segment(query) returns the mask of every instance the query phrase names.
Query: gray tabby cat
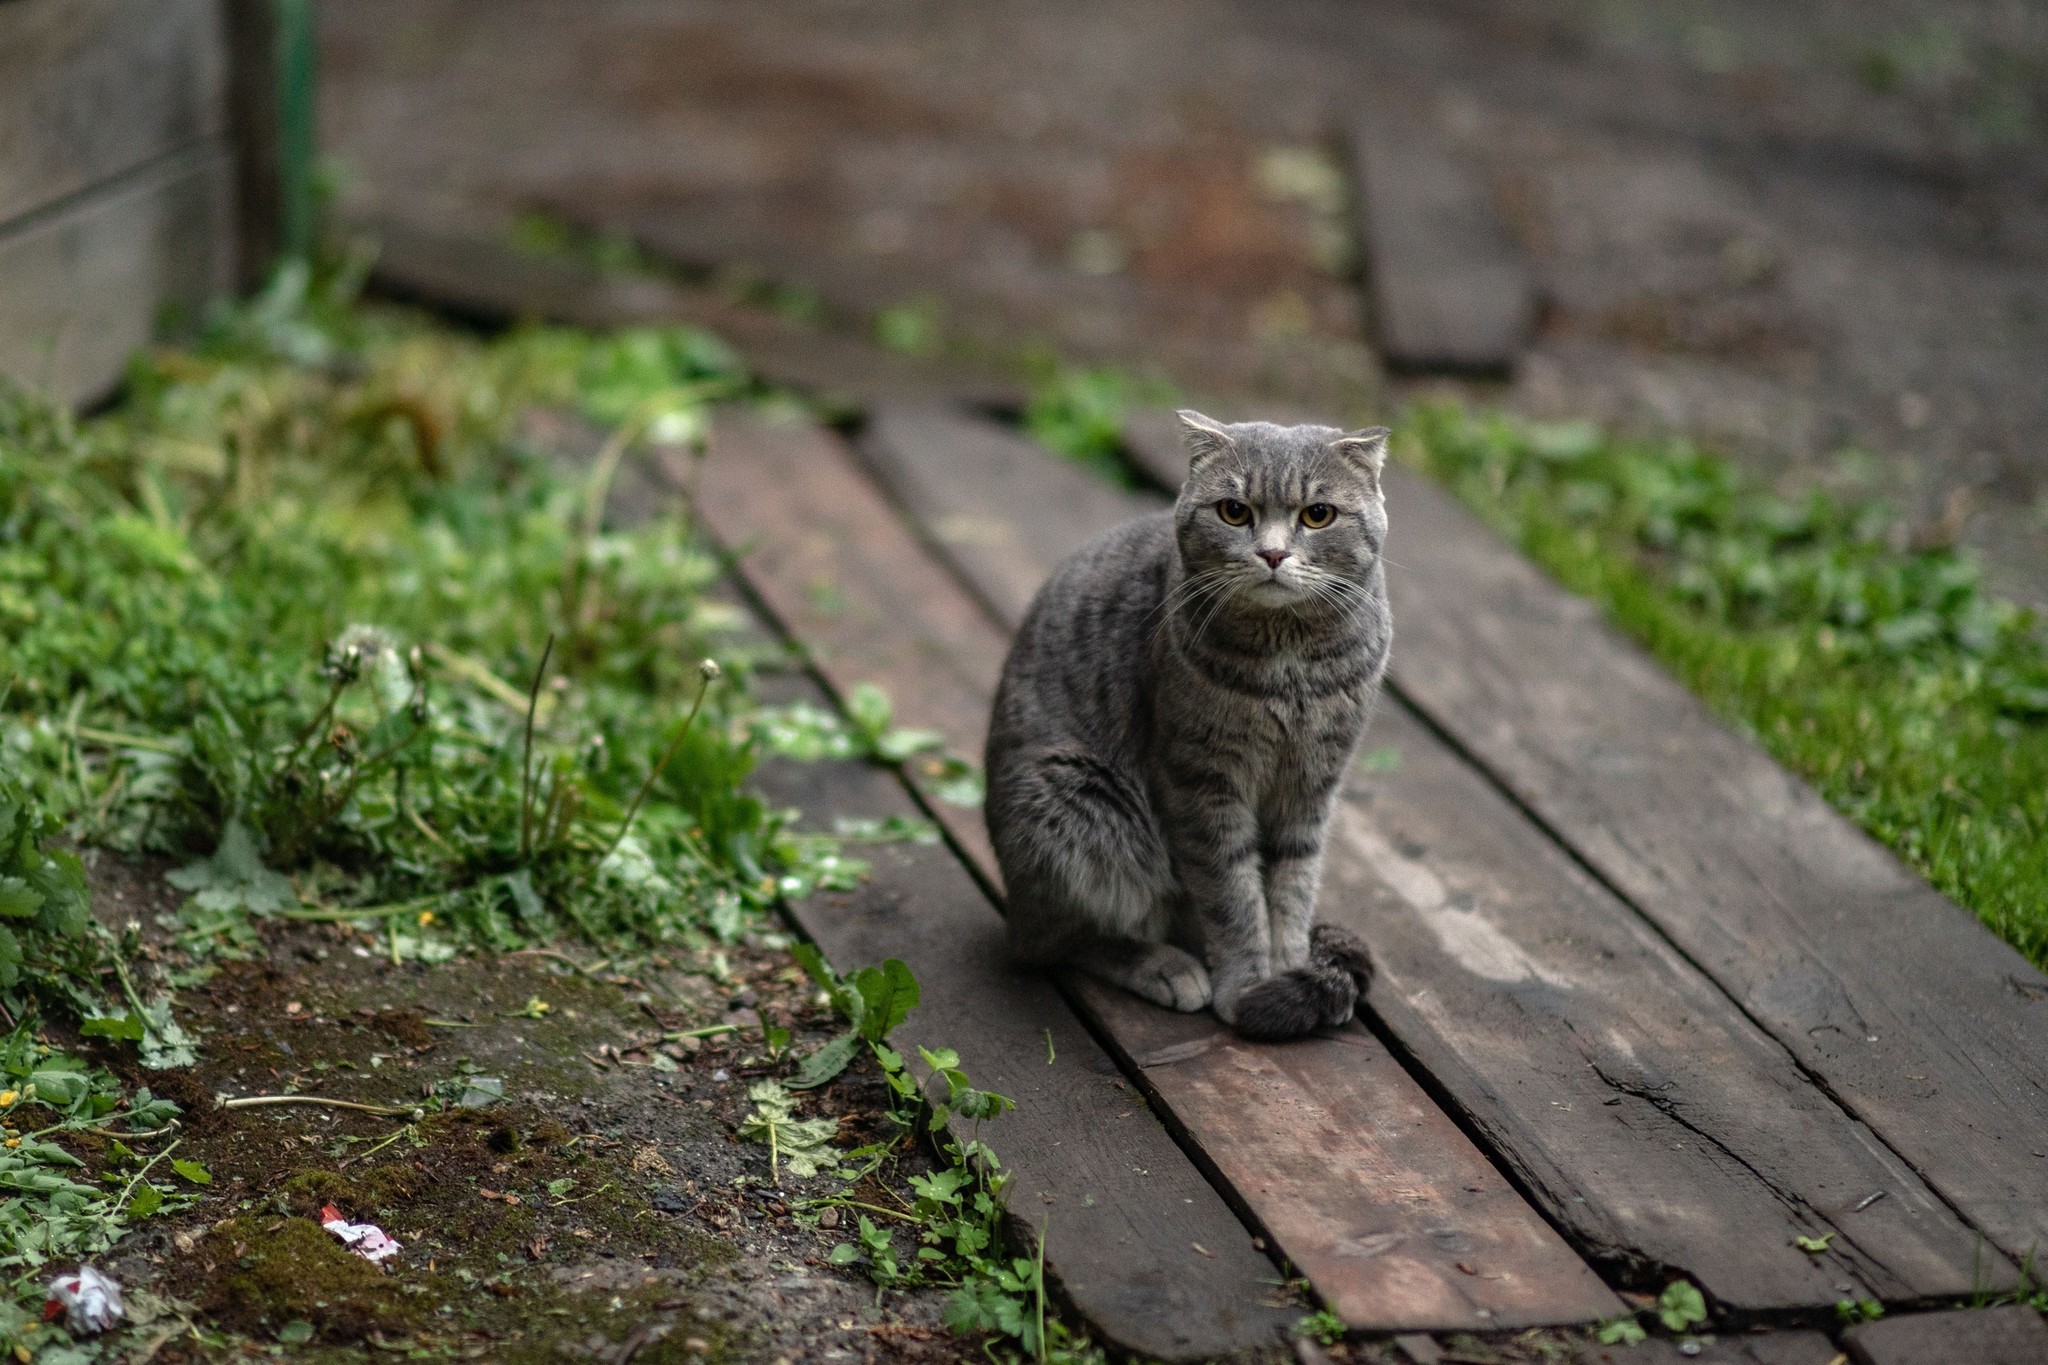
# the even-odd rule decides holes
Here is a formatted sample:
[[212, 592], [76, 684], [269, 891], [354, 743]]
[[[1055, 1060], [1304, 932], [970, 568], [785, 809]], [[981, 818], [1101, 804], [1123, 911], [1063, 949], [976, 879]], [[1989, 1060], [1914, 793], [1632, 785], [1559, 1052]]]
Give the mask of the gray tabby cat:
[[988, 829], [1007, 885], [1011, 949], [1029, 963], [1074, 965], [1172, 1009], [1214, 1011], [1248, 1037], [1291, 1037], [1346, 1020], [1372, 969], [1362, 944], [1314, 920], [1326, 832], [1337, 789], [1376, 703], [1392, 637], [1380, 552], [1388, 527], [1379, 483], [1388, 431], [1221, 423], [1181, 411], [1191, 467], [1174, 509], [1124, 524], [1075, 553], [1039, 591], [1006, 660], [986, 749]]

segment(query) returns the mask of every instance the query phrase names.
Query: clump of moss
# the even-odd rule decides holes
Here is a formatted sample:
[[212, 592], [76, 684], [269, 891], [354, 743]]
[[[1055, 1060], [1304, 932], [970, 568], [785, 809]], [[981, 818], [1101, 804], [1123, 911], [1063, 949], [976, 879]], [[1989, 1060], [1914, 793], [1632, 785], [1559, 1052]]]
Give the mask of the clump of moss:
[[376, 1333], [392, 1334], [411, 1330], [421, 1322], [420, 1299], [403, 1294], [397, 1282], [379, 1267], [354, 1254], [312, 1220], [292, 1216], [269, 1224], [254, 1217], [229, 1220], [215, 1227], [200, 1244], [200, 1259], [218, 1267], [199, 1302], [203, 1311], [220, 1326], [253, 1336], [270, 1336], [287, 1323], [299, 1319], [311, 1324], [320, 1338], [332, 1341], [357, 1341]]
[[391, 1215], [406, 1206], [416, 1194], [420, 1180], [419, 1172], [406, 1165], [394, 1163], [366, 1169], [353, 1176], [330, 1170], [308, 1169], [294, 1173], [279, 1186], [290, 1214], [317, 1221], [320, 1208], [329, 1204], [356, 1220]]

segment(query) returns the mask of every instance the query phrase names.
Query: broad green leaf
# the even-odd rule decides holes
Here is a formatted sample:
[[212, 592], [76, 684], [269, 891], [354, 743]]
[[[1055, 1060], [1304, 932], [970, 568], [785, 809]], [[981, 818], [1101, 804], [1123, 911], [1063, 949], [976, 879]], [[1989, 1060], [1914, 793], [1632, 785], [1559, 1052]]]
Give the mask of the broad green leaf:
[[10, 876], [0, 876], [0, 916], [11, 918], [28, 918], [33, 916], [43, 903], [44, 898], [41, 892], [20, 877]]
[[863, 1041], [858, 1034], [849, 1031], [830, 1040], [805, 1057], [795, 1076], [786, 1082], [787, 1088], [797, 1091], [816, 1089], [836, 1079], [854, 1059]]
[[545, 904], [533, 884], [531, 872], [523, 868], [506, 876], [503, 880], [520, 920], [530, 923], [538, 921], [545, 916]]
[[143, 1018], [133, 1012], [119, 1016], [103, 1016], [84, 1020], [80, 1026], [80, 1034], [84, 1037], [97, 1037], [139, 1042], [144, 1038], [146, 1030]]
[[852, 984], [864, 1003], [859, 1027], [861, 1035], [872, 1042], [882, 1043], [905, 1019], [920, 1000], [919, 985], [913, 973], [900, 959], [890, 958], [879, 967], [868, 967], [855, 974]]
[[887, 694], [877, 685], [871, 682], [864, 682], [854, 686], [846, 697], [845, 711], [852, 724], [870, 746], [876, 744], [887, 731], [893, 708]]
[[157, 1212], [162, 1206], [164, 1199], [162, 1190], [147, 1182], [140, 1185], [131, 1199], [126, 1211], [129, 1217], [137, 1219], [147, 1218]]
[[1674, 1281], [1665, 1289], [1660, 1297], [1657, 1310], [1661, 1321], [1667, 1329], [1673, 1332], [1682, 1332], [1696, 1324], [1705, 1323], [1708, 1315], [1704, 1297], [1698, 1288], [1686, 1281]]

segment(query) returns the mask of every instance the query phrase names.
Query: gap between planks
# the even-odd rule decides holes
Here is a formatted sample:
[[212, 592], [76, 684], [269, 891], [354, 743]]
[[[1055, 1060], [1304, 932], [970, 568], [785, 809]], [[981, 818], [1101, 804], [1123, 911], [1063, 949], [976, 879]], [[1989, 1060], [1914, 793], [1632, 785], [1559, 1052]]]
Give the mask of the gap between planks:
[[[1620, 1304], [1363, 1028], [1276, 1049], [1245, 1044], [1207, 1016], [1176, 1016], [1082, 982], [1075, 995], [1143, 1078], [1168, 1118], [1251, 1217], [1349, 1323], [1376, 1330], [1505, 1328], [1592, 1320], [1619, 1311]], [[743, 577], [800, 641], [837, 691], [872, 678], [890, 687], [906, 720], [938, 728], [962, 751], [976, 756], [1005, 641], [959, 586], [933, 564], [832, 436], [813, 428], [727, 417], [720, 422], [703, 475], [700, 513], [722, 542], [755, 547], [740, 563]]]

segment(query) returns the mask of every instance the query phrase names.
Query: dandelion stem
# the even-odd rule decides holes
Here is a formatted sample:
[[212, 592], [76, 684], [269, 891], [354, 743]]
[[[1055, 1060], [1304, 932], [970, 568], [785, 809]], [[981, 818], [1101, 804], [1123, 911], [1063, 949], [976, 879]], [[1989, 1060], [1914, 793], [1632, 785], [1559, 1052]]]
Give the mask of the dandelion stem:
[[630, 830], [647, 795], [691, 729], [705, 701], [710, 685], [720, 674], [715, 661], [705, 659], [700, 667], [700, 686], [692, 706], [683, 723], [637, 791], [612, 841], [592, 866], [593, 871], [604, 863], [619, 847]]
[[292, 1105], [307, 1105], [363, 1112], [387, 1117], [418, 1116], [424, 1112], [416, 1107], [396, 1107], [355, 1102], [310, 1095], [263, 1095], [218, 1099], [218, 1107], [225, 1109], [238, 1109]]
[[522, 760], [520, 853], [523, 862], [528, 856], [530, 849], [532, 758], [535, 716], [540, 691], [555, 641], [555, 635], [552, 631], [549, 636], [529, 693], [524, 726], [524, 746]]

